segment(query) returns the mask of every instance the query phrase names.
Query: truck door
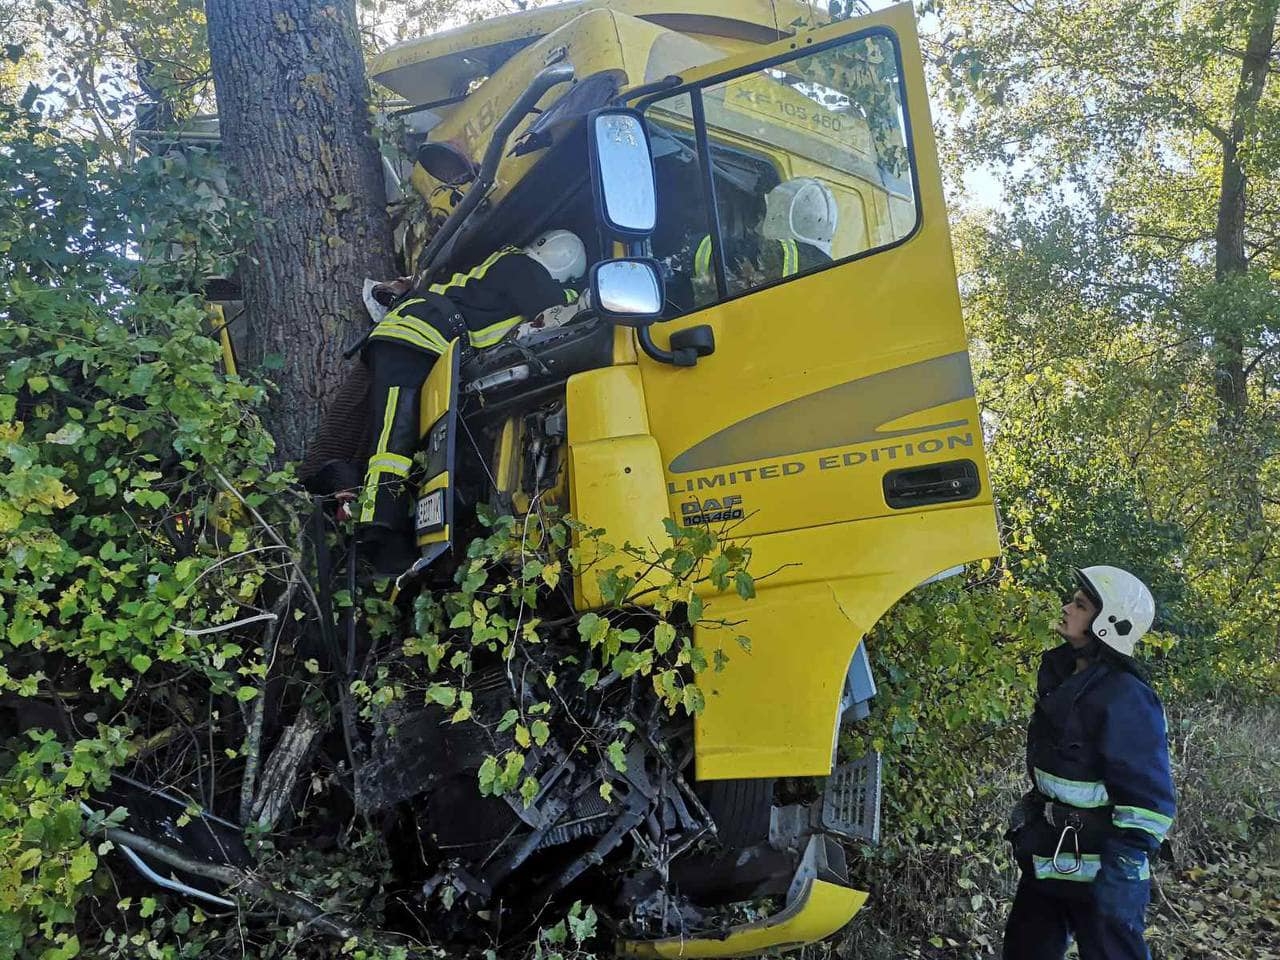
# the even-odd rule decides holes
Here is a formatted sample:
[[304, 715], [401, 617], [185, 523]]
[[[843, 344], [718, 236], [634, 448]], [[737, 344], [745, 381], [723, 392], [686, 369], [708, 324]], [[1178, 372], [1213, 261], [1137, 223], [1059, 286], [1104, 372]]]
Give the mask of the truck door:
[[[660, 210], [651, 250], [666, 271], [669, 320], [650, 328], [657, 347], [667, 347], [674, 332], [704, 324], [714, 333], [714, 352], [686, 368], [641, 355], [639, 360], [651, 431], [661, 451], [671, 514], [678, 523], [730, 522], [735, 535], [755, 537], [853, 521], [991, 503], [941, 181], [911, 5], [903, 4], [861, 19], [840, 23], [681, 75], [680, 85], [640, 101], [654, 148]], [[994, 548], [994, 523], [984, 545]]]

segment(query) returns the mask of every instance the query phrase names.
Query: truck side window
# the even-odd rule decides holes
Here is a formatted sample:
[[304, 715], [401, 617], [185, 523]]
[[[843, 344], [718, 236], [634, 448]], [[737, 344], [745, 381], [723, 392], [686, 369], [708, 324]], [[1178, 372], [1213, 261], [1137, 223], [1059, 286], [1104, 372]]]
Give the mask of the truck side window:
[[651, 102], [646, 107], [658, 178], [659, 222], [652, 239], [653, 253], [666, 268], [670, 316], [694, 310], [897, 244], [915, 231], [919, 212], [897, 46], [890, 32], [874, 30], [752, 68], [739, 75]]

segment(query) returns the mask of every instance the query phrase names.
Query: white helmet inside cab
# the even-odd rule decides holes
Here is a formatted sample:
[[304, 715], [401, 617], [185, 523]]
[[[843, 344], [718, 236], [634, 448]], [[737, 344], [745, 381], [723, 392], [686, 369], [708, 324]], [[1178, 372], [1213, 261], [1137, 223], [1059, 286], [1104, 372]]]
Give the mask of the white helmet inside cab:
[[1152, 594], [1142, 581], [1127, 571], [1113, 566], [1097, 565], [1076, 570], [1076, 575], [1081, 588], [1100, 608], [1093, 621], [1091, 631], [1100, 641], [1125, 656], [1132, 656], [1137, 641], [1148, 632], [1154, 620], [1155, 606]]
[[544, 232], [524, 249], [524, 253], [540, 263], [556, 281], [563, 284], [582, 277], [585, 273], [587, 264], [585, 247], [580, 239], [571, 231], [560, 229]]
[[829, 257], [838, 221], [838, 210], [836, 200], [830, 188], [816, 178], [800, 177], [782, 182], [771, 190], [765, 197], [766, 209], [762, 232], [765, 237], [777, 240], [796, 240], [818, 248]]

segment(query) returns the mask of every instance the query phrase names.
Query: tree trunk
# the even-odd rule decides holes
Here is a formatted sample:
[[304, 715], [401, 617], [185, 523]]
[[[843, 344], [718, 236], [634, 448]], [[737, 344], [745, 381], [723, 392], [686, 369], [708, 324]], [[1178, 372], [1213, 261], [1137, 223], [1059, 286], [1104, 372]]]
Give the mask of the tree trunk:
[[265, 372], [279, 388], [267, 407], [267, 424], [284, 459], [299, 459], [345, 369], [342, 350], [368, 328], [360, 291], [364, 276], [389, 277], [394, 265], [379, 151], [370, 134], [365, 73], [352, 0], [206, 0], [209, 42], [225, 154], [257, 216], [255, 239], [242, 266], [248, 368]]
[[[1248, 17], [1246, 43], [1232, 110], [1231, 125], [1224, 140], [1220, 190], [1215, 231], [1215, 280], [1220, 284], [1245, 273], [1249, 266], [1244, 242], [1247, 213], [1247, 177], [1244, 164], [1250, 138], [1257, 136], [1256, 112], [1266, 82], [1280, 0], [1256, 0]], [[1241, 517], [1247, 530], [1259, 530], [1263, 521], [1261, 492], [1259, 487], [1260, 451], [1247, 430], [1248, 389], [1242, 332], [1229, 330], [1215, 337], [1216, 393], [1220, 406], [1218, 417], [1219, 433], [1228, 445]]]
[[[1256, 0], [1249, 17], [1245, 50], [1232, 111], [1232, 121], [1223, 150], [1222, 172], [1215, 235], [1215, 279], [1220, 283], [1245, 272], [1248, 266], [1244, 241], [1247, 179], [1241, 156], [1242, 147], [1247, 151], [1246, 138], [1255, 133], [1256, 111], [1264, 89], [1275, 32], [1278, 2], [1274, 0]], [[1247, 390], [1242, 337], [1235, 332], [1218, 337], [1217, 394], [1221, 405], [1220, 426], [1235, 431], [1242, 425], [1247, 405]]]

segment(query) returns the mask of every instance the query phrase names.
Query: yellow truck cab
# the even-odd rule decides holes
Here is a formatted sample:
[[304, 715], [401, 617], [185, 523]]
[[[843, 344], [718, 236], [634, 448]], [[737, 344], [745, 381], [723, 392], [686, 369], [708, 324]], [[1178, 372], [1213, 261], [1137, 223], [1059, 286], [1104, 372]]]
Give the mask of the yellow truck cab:
[[[692, 772], [712, 815], [739, 826], [721, 830], [723, 849], [688, 876], [689, 900], [678, 909], [650, 909], [649, 889], [632, 891], [637, 915], [619, 923], [622, 952], [639, 956], [737, 956], [819, 940], [845, 925], [867, 897], [847, 884], [841, 838], [874, 841], [878, 833], [879, 760], [834, 765], [839, 723], [863, 715], [875, 688], [861, 640], [884, 612], [918, 585], [998, 551], [997, 531], [918, 42], [909, 3], [840, 23], [816, 24], [808, 4], [777, 0], [582, 0], [503, 17], [392, 47], [370, 62], [371, 77], [407, 100], [428, 136], [414, 147], [411, 182], [429, 212], [410, 230], [409, 256], [427, 278], [446, 276], [550, 228], [572, 229], [586, 244], [592, 271], [590, 315], [532, 340], [438, 363], [423, 393], [422, 434], [431, 452], [418, 512], [422, 567], [444, 562], [463, 521], [458, 490], [472, 473], [489, 488], [466, 496], [517, 514], [551, 500], [616, 544], [664, 541], [664, 522], [710, 526], [750, 545], [759, 589], [751, 601], [706, 589], [708, 616], [739, 623], [752, 649], [704, 680], [706, 708], [694, 721]], [[806, 805], [774, 800], [776, 778], [826, 777], [822, 797]], [[773, 896], [773, 908], [736, 921], [700, 908]], [[584, 578], [574, 585], [579, 612], [601, 604], [598, 586]], [[713, 649], [720, 637], [696, 627], [696, 641]], [[461, 418], [476, 443], [456, 443]]]

